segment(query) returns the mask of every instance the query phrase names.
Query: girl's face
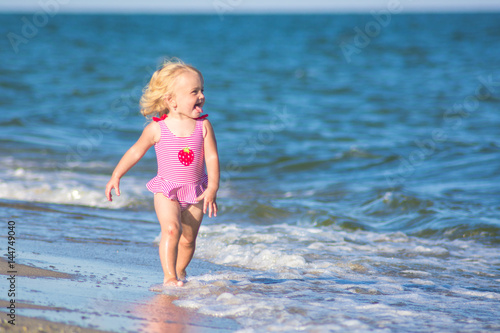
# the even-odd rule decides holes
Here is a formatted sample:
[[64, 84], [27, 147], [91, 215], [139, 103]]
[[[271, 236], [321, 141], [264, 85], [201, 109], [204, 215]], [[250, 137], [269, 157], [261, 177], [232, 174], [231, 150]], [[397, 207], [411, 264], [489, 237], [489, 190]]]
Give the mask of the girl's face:
[[202, 112], [203, 112], [202, 107], [205, 101], [205, 97], [203, 93], [204, 89], [204, 83], [201, 77], [197, 73], [190, 71], [186, 71], [178, 77], [174, 90], [175, 95], [171, 99], [171, 111], [180, 113], [191, 118], [199, 118]]

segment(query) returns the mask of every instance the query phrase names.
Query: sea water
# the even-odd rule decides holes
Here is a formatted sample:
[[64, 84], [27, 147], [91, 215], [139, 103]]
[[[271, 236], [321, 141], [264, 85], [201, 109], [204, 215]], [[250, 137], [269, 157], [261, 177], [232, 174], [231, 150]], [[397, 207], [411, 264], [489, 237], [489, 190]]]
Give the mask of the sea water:
[[[200, 230], [194, 262], [214, 265], [189, 278], [185, 288], [162, 291], [177, 298], [175, 305], [207, 315], [235, 320], [241, 332], [282, 331], [286, 332], [373, 331], [381, 332], [476, 331], [500, 331], [500, 135], [500, 15], [492, 14], [348, 15], [173, 15], [56, 15], [41, 23], [34, 15], [1, 15], [0, 110], [0, 203], [5, 215], [30, 218], [30, 230], [20, 231], [27, 241], [80, 243], [95, 242], [103, 252], [108, 247], [124, 249], [155, 248], [159, 231], [151, 196], [144, 184], [156, 174], [156, 159], [152, 150], [121, 180], [122, 195], [107, 203], [103, 189], [120, 157], [138, 138], [147, 121], [137, 112], [141, 91], [163, 56], [180, 58], [198, 67], [205, 75], [205, 108], [216, 132], [221, 165], [221, 186], [218, 197], [219, 213], [215, 219], [206, 217]], [[140, 261], [157, 260], [157, 251], [146, 251]]]

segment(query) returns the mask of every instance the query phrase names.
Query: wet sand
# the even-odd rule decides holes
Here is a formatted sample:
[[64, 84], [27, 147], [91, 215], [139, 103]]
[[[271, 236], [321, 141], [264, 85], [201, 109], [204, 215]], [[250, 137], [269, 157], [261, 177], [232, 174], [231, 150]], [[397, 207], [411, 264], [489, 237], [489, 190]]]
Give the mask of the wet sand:
[[[57, 207], [47, 215], [31, 216], [32, 212], [40, 213], [31, 206], [14, 207], [17, 221], [17, 235], [25, 236], [16, 239], [15, 278], [14, 282], [15, 296], [9, 296], [11, 269], [5, 258], [0, 258], [1, 289], [0, 300], [0, 332], [167, 332], [233, 332], [240, 326], [233, 320], [202, 315], [193, 310], [176, 306], [174, 302], [183, 291], [169, 290], [165, 293], [153, 287], [163, 280], [158, 255], [158, 247], [151, 241], [136, 243], [104, 239], [66, 236], [70, 231], [62, 225], [68, 217], [68, 212], [58, 211]], [[222, 268], [196, 259], [190, 265], [188, 273], [194, 276]], [[10, 324], [9, 307], [12, 298], [15, 302], [15, 325]], [[64, 236], [54, 233], [54, 225], [61, 225]], [[47, 223], [40, 222], [40, 218], [47, 219]], [[76, 213], [78, 220], [83, 215]], [[85, 216], [84, 219], [96, 218]]]
[[[68, 332], [95, 333], [103, 331], [75, 326], [62, 323], [49, 321], [42, 319], [23, 316], [15, 314], [15, 317], [8, 317], [7, 311], [0, 322], [0, 332], [24, 333], [27, 332], [45, 332], [49, 333], [54, 332]], [[51, 270], [20, 264], [15, 265], [16, 272], [15, 277], [44, 278], [50, 278], [69, 279], [73, 275]], [[64, 311], [64, 308], [42, 306], [34, 304], [30, 304], [16, 301], [15, 306], [17, 312], [27, 309], [55, 311]], [[8, 262], [4, 258], [0, 258], [0, 275], [12, 276], [7, 272]], [[6, 300], [0, 300], [0, 307], [3, 311], [7, 310], [11, 303]]]
[[[60, 323], [47, 321], [47, 320], [33, 318], [21, 316], [16, 316], [16, 325], [14, 326], [9, 323], [7, 319], [2, 319], [0, 323], [0, 333], [6, 332], [13, 333], [36, 333], [44, 332], [47, 333], [92, 333], [105, 332], [98, 330], [91, 329]], [[2, 305], [3, 308], [3, 302]]]
[[[64, 278], [71, 278], [73, 275], [61, 272], [53, 270], [44, 269], [32, 266], [25, 265], [21, 264], [15, 264], [16, 276], [26, 277], [30, 277], [34, 278], [39, 277]], [[0, 257], [0, 274], [5, 275], [11, 275], [6, 272], [8, 271], [7, 260], [4, 258]]]

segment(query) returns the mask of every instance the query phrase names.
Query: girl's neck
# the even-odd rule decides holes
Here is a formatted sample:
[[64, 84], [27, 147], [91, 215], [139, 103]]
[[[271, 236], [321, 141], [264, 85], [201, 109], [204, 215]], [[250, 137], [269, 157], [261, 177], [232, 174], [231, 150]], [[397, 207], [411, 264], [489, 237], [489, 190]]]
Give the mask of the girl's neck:
[[171, 111], [168, 114], [168, 118], [172, 119], [170, 120], [183, 121], [190, 120], [194, 120], [194, 119], [190, 117], [179, 112]]

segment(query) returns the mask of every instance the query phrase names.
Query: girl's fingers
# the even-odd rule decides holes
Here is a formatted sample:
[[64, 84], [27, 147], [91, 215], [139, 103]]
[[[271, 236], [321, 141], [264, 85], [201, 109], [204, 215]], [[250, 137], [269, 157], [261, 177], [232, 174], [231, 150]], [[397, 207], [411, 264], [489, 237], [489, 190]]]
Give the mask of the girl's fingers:
[[115, 190], [115, 192], [117, 196], [121, 196], [120, 195], [119, 185], [112, 184], [108, 184], [106, 188], [106, 189], [105, 193], [108, 200], [108, 201], [112, 201], [112, 194], [111, 194], [113, 187]]
[[[208, 200], [205, 200], [203, 206], [203, 213], [206, 214], [207, 208], [209, 205], [209, 204]], [[209, 215], [210, 218], [210, 213]], [[210, 212], [210, 210], [208, 211]]]
[[213, 217], [212, 216], [216, 217], [217, 215], [217, 205], [215, 201], [213, 202], [211, 202], [208, 207], [209, 207], [209, 217]]
[[107, 196], [108, 201], [112, 201], [111, 188], [110, 190], [109, 186], [107, 186], [105, 192], [106, 198]]
[[216, 216], [217, 212], [217, 206], [215, 200], [211, 197], [213, 196], [206, 197], [206, 191], [196, 198], [196, 201], [201, 202], [199, 201], [204, 200], [203, 205], [203, 214], [206, 214], [208, 209], [209, 217]]

